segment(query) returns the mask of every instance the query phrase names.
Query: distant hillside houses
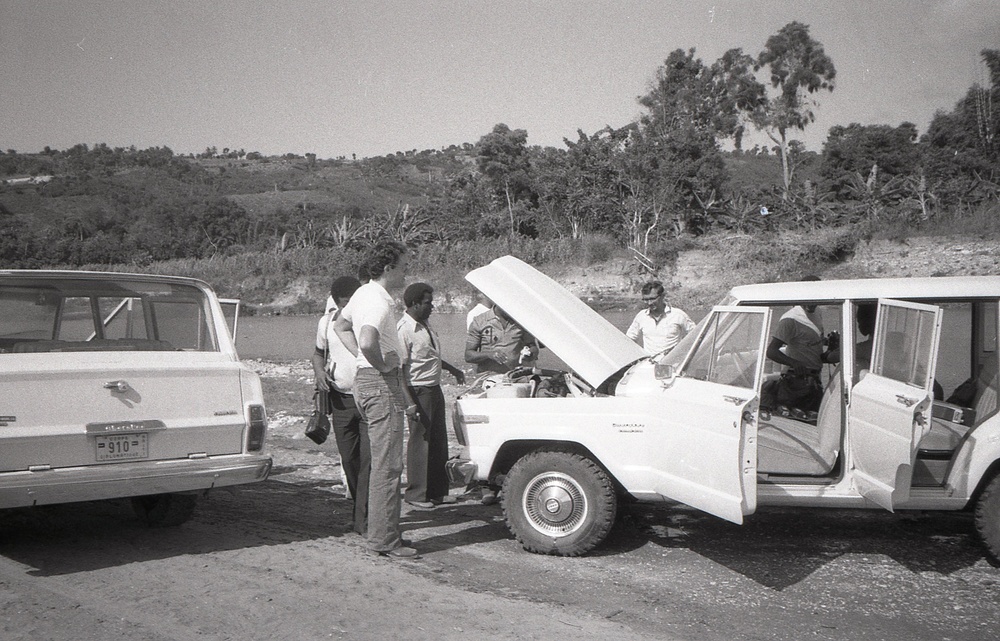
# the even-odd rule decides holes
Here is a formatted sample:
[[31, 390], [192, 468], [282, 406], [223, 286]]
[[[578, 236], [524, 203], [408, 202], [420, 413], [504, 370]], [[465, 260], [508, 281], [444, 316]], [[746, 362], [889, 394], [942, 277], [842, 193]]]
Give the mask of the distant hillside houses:
[[3, 182], [8, 185], [19, 185], [42, 184], [50, 181], [55, 177], [52, 175], [42, 175], [38, 176], [19, 177], [6, 179]]

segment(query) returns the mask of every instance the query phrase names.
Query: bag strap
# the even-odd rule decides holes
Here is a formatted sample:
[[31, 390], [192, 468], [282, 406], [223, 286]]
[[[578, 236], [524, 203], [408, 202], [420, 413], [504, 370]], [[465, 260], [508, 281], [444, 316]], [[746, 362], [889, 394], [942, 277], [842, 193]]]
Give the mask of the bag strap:
[[[332, 321], [334, 320], [331, 314], [327, 314], [323, 317], [326, 319], [326, 324], [324, 331], [325, 343], [326, 345], [323, 351], [323, 365], [325, 371], [329, 363], [329, 353], [330, 349], [329, 347], [331, 338], [330, 334]], [[332, 338], [339, 339], [336, 335]]]

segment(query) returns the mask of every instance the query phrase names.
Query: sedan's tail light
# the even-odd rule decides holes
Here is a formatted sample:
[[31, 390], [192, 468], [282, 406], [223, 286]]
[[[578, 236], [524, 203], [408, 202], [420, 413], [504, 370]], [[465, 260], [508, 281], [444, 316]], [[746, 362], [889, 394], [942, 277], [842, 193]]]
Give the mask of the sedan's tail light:
[[265, 409], [263, 405], [253, 404], [248, 406], [248, 428], [247, 450], [251, 452], [260, 451], [263, 447], [267, 423]]

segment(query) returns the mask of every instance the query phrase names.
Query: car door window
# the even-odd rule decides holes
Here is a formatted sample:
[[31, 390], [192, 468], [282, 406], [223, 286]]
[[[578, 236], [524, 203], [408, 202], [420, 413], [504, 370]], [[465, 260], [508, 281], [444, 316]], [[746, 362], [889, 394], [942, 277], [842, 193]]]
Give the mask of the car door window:
[[900, 382], [920, 388], [928, 387], [932, 373], [931, 369], [934, 351], [931, 347], [935, 337], [935, 317], [933, 313], [918, 309], [884, 306], [882, 315], [879, 320], [879, 331], [885, 340], [876, 353], [872, 369], [873, 373]]
[[[935, 378], [942, 392], [936, 408], [936, 415], [944, 421], [961, 425], [946, 425], [951, 432], [962, 431], [980, 423], [994, 414], [997, 408], [998, 368], [997, 335], [997, 301], [971, 301], [967, 302], [941, 304], [943, 311], [941, 346], [939, 350]], [[953, 439], [950, 445], [958, 444]]]

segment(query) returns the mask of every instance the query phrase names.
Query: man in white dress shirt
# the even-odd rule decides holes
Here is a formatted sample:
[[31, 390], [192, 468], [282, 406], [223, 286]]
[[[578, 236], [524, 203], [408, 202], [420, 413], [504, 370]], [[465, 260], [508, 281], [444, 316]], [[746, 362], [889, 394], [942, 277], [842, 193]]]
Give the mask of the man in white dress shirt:
[[647, 308], [639, 312], [626, 332], [627, 336], [643, 347], [647, 352], [653, 355], [670, 350], [696, 326], [686, 313], [678, 308], [671, 307], [666, 300], [664, 287], [661, 282], [653, 280], [646, 283], [641, 287], [642, 299]]

